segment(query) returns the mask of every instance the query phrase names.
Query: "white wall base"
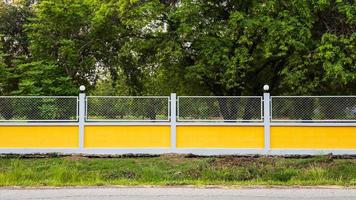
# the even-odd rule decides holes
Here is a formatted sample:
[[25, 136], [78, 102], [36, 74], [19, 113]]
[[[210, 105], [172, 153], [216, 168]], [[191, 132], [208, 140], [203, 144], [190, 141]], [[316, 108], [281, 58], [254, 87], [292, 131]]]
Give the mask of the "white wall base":
[[328, 150], [324, 149], [316, 150], [301, 149], [279, 150], [272, 150], [266, 151], [263, 149], [253, 149], [213, 148], [179, 148], [175, 149], [165, 148], [114, 148], [116, 149], [108, 148], [82, 149], [76, 148], [47, 149], [15, 148], [6, 148], [0, 149], [0, 154], [42, 154], [49, 153], [72, 154], [93, 154], [112, 155], [135, 154], [162, 154], [171, 153], [184, 154], [207, 155], [292, 155], [296, 154], [301, 155], [324, 155], [328, 154], [341, 155], [356, 155], [356, 149], [344, 150]]

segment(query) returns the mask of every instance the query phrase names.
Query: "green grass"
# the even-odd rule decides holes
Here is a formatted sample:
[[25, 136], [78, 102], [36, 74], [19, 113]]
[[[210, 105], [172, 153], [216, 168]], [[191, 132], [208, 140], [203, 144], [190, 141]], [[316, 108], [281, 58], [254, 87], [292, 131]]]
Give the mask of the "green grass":
[[328, 157], [296, 158], [266, 157], [253, 158], [237, 157], [208, 157], [192, 158], [181, 156], [164, 155], [159, 157], [94, 158], [72, 157], [38, 158], [0, 158], [0, 186], [75, 186], [79, 185], [83, 186], [102, 185], [331, 185], [352, 186], [356, 186], [356, 159], [333, 159]]

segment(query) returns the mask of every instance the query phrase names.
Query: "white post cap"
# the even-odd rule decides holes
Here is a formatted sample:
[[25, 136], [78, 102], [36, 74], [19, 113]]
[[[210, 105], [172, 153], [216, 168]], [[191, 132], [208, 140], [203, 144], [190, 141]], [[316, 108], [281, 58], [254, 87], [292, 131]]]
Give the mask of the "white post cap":
[[263, 86], [263, 90], [267, 92], [270, 88], [269, 85], [267, 85], [267, 84]]
[[79, 88], [80, 91], [83, 92], [85, 91], [86, 87], [83, 85], [82, 84]]

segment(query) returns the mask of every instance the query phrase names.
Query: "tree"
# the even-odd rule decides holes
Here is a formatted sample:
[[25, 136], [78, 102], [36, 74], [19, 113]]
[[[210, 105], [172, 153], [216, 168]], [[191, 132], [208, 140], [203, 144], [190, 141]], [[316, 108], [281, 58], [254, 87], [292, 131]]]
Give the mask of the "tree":
[[[260, 94], [262, 84], [270, 84], [273, 94], [300, 94], [345, 92], [350, 94], [354, 89], [354, 55], [355, 49], [353, 35], [355, 31], [355, 6], [352, 1], [276, 1], [272, 0], [264, 1], [200, 1], [183, 0], [178, 2], [152, 1], [145, 3], [138, 1], [127, 3], [126, 9], [132, 14], [129, 23], [138, 30], [142, 30], [140, 35], [132, 35], [129, 40], [136, 45], [129, 46], [125, 60], [127, 66], [146, 66], [150, 71], [141, 70], [144, 78], [138, 81], [148, 82], [152, 80], [166, 91], [165, 85], [169, 85], [168, 91], [174, 90], [187, 94], [239, 95], [254, 94]], [[329, 80], [335, 80], [333, 76], [338, 76], [338, 82], [343, 84], [331, 85]], [[143, 14], [136, 10], [146, 10]], [[347, 87], [348, 91], [344, 91], [343, 87]], [[140, 90], [145, 90], [145, 84]], [[129, 63], [135, 60], [140, 62]]]
[[83, 0], [43, 0], [34, 5], [29, 0], [19, 6], [3, 5], [0, 15], [0, 54], [2, 58], [0, 85], [2, 94], [75, 94], [78, 86], [84, 83], [90, 91], [95, 87], [102, 93], [106, 89], [113, 95], [120, 93], [135, 95], [166, 95], [173, 91], [181, 95], [260, 95], [263, 84], [270, 84], [272, 94], [350, 94], [355, 92], [355, 36], [355, 7], [354, 0], [294, 0], [290, 1], [262, 0], [243, 1], [229, 0], [218, 1], [214, 0], [154, 0], [150, 1], [126, 0]]
[[[91, 50], [91, 46], [94, 41], [90, 33], [93, 10], [91, 1], [71, 0], [64, 0], [60, 1], [52, 0], [44, 0], [35, 6], [36, 15], [27, 26], [31, 43], [30, 48], [33, 58], [33, 62], [21, 68], [25, 74], [31, 74], [30, 76], [23, 80], [21, 92], [29, 90], [48, 92], [47, 95], [54, 94], [58, 95], [75, 94], [78, 86], [84, 83], [89, 88], [94, 85], [97, 78], [96, 71], [96, 60]], [[44, 79], [32, 76], [32, 74], [40, 74]], [[53, 89], [49, 91], [44, 88], [45, 85]]]
[[[314, 9], [312, 10], [313, 18], [313, 25], [311, 29], [312, 38], [309, 42], [308, 50], [297, 59], [293, 59], [284, 69], [281, 74], [284, 76], [283, 81], [281, 84], [281, 93], [310, 94], [354, 94], [356, 91], [355, 83], [356, 79], [356, 45], [355, 47], [356, 39], [356, 7], [353, 1], [336, 1], [329, 0], [325, 1], [314, 1], [312, 5]], [[290, 88], [289, 92], [286, 88]]]
[[[307, 1], [293, 1], [294, 7], [289, 6], [289, 2], [279, 1], [269, 1], [265, 2], [253, 1], [246, 2], [234, 1], [193, 1], [185, 0], [178, 3], [155, 1], [148, 3], [136, 3], [136, 7], [143, 7], [151, 13], [149, 22], [141, 23], [145, 17], [135, 12], [136, 16], [130, 23], [141, 25], [142, 35], [133, 37], [132, 41], [144, 48], [135, 48], [139, 55], [144, 58], [141, 65], [151, 67], [150, 77], [160, 76], [162, 89], [166, 83], [171, 86], [170, 90], [174, 89], [185, 93], [223, 95], [257, 94], [263, 84], [273, 82], [277, 86], [281, 78], [280, 73], [284, 68], [289, 59], [298, 56], [306, 51], [310, 36], [311, 17]], [[150, 24], [153, 28], [147, 28]]]
[[13, 91], [17, 90], [20, 80], [20, 75], [18, 71], [17, 66], [27, 62], [30, 56], [29, 47], [29, 42], [27, 34], [25, 30], [25, 26], [28, 22], [29, 17], [34, 16], [28, 4], [25, 4], [27, 2], [22, 2], [23, 4], [18, 4], [14, 5], [6, 4], [0, 1], [0, 95], [10, 95]]

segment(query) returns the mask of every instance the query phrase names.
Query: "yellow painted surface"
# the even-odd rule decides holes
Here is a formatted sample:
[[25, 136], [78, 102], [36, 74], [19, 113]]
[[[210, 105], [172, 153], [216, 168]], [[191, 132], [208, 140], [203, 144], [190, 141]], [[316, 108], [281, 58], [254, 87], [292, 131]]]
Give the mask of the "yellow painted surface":
[[85, 147], [90, 148], [133, 148], [166, 147], [170, 147], [170, 126], [85, 126]]
[[356, 127], [303, 127], [271, 127], [271, 148], [278, 149], [356, 149]]
[[0, 126], [0, 148], [74, 148], [78, 147], [78, 126]]
[[263, 127], [245, 126], [177, 126], [177, 147], [180, 148], [264, 148], [264, 132]]

